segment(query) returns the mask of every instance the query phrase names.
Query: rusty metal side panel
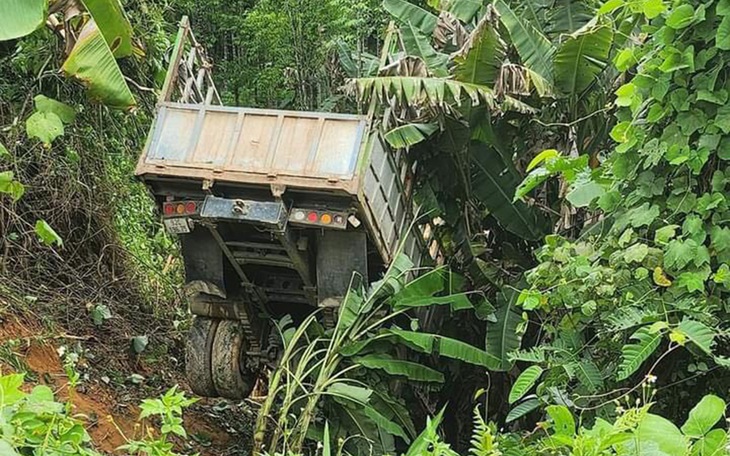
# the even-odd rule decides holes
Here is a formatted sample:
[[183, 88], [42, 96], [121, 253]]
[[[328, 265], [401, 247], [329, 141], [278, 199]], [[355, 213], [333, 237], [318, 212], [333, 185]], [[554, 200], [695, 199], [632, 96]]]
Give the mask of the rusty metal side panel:
[[392, 155], [383, 145], [378, 134], [374, 133], [370, 136], [365, 162], [361, 163], [360, 170], [362, 182], [360, 197], [361, 204], [365, 213], [367, 222], [379, 251], [386, 262], [391, 261], [411, 225], [412, 217], [411, 199], [405, 194], [403, 182], [405, 162], [399, 154], [404, 153], [396, 150]]
[[428, 248], [433, 244], [432, 231], [429, 226], [413, 222], [417, 209], [413, 203], [409, 181], [411, 172], [403, 150], [390, 151], [384, 144], [377, 132], [370, 135], [365, 152], [361, 153], [360, 174], [361, 181], [358, 197], [370, 232], [374, 242], [386, 264], [392, 261], [400, 248], [412, 260], [416, 269], [436, 262], [436, 255], [429, 255]]
[[233, 108], [205, 105], [185, 105], [174, 103], [161, 103], [149, 143], [138, 167], [137, 175], [154, 174], [180, 177], [207, 178], [253, 184], [268, 182], [283, 185], [331, 189], [355, 194], [358, 179], [356, 167], [366, 124], [364, 117], [353, 115]]

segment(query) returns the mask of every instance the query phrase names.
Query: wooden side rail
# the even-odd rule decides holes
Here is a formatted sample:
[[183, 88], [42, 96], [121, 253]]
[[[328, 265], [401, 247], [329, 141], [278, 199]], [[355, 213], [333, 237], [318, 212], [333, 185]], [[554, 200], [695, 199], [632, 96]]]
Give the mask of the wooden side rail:
[[188, 17], [184, 16], [181, 20], [162, 91], [160, 95], [160, 101], [212, 105], [210, 104], [221, 105], [221, 100], [212, 78], [212, 65], [206, 56], [204, 48], [197, 42], [191, 29]]

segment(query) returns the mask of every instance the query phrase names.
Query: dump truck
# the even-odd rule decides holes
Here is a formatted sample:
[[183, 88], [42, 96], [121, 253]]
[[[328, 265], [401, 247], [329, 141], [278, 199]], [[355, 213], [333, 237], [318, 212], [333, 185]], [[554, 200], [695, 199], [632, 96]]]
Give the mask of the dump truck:
[[318, 310], [325, 325], [331, 325], [354, 276], [366, 281], [378, 279], [400, 248], [418, 265], [438, 260], [439, 250], [429, 225], [414, 224], [413, 183], [414, 170], [403, 151], [390, 151], [374, 123], [373, 109], [366, 115], [260, 109], [223, 106], [211, 75], [211, 64], [191, 31], [187, 18], [182, 19], [149, 137], [136, 168], [136, 175], [146, 184], [158, 205], [166, 231], [179, 236], [189, 307], [194, 317], [186, 342], [186, 372], [190, 387], [197, 395], [238, 399], [247, 397], [264, 368], [274, 364], [280, 351], [280, 335], [274, 330], [272, 322], [289, 314], [295, 322]]

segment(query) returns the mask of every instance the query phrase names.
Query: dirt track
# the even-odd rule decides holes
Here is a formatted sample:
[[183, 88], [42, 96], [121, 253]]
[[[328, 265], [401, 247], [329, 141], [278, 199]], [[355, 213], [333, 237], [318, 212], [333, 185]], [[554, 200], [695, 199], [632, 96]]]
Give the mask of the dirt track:
[[[5, 357], [0, 357], [0, 372], [5, 373], [26, 369], [29, 390], [35, 384], [45, 384], [53, 388], [58, 398], [71, 401], [79, 418], [84, 421], [96, 448], [110, 454], [130, 439], [143, 436], [147, 429], [138, 423], [139, 410], [136, 405], [148, 395], [153, 395], [164, 391], [151, 392], [147, 387], [130, 384], [116, 384], [100, 374], [81, 360], [81, 369], [85, 374], [80, 386], [69, 396], [67, 380], [58, 350], [62, 346], [75, 343], [69, 334], [54, 334], [43, 328], [38, 321], [29, 321], [14, 314], [0, 314], [0, 347], [5, 347]], [[231, 455], [247, 453], [246, 424], [254, 419], [251, 411], [244, 407], [209, 400], [193, 405], [184, 415], [185, 426], [190, 438], [186, 441], [178, 440], [179, 451], [204, 455]], [[147, 367], [141, 364], [136, 367], [142, 372], [153, 367]]]

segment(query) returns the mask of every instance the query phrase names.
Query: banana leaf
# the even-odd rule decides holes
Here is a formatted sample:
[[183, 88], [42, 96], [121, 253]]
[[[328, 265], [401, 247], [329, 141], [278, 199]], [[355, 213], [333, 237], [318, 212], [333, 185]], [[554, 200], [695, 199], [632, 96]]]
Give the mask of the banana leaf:
[[608, 64], [613, 38], [613, 33], [611, 27], [592, 23], [585, 28], [568, 37], [562, 44], [556, 53], [554, 62], [555, 72], [555, 85], [564, 93], [570, 95], [578, 94], [590, 86], [599, 74]]
[[366, 368], [371, 369], [381, 370], [391, 375], [405, 377], [412, 381], [442, 383], [444, 382], [444, 376], [439, 372], [431, 368], [415, 362], [397, 359], [385, 354], [376, 354], [375, 353], [359, 357], [354, 359], [354, 362]]
[[82, 0], [84, 5], [95, 21], [98, 27], [105, 39], [115, 58], [127, 57], [133, 53], [132, 36], [133, 30], [118, 0]]
[[499, 360], [494, 370], [505, 371], [510, 370], [514, 363], [510, 359], [509, 354], [519, 349], [521, 344], [521, 337], [517, 332], [517, 327], [522, 321], [521, 315], [516, 310], [516, 303], [519, 292], [512, 290], [506, 290], [497, 294], [497, 308], [495, 313], [497, 321], [488, 323], [487, 326], [486, 341], [487, 353]]
[[108, 45], [94, 20], [90, 19], [84, 26], [73, 49], [61, 68], [65, 73], [76, 78], [88, 87], [90, 98], [113, 108], [132, 108], [136, 104], [134, 98], [114, 57]]
[[478, 141], [472, 141], [469, 147], [469, 154], [474, 166], [471, 178], [472, 196], [482, 203], [505, 229], [527, 240], [537, 240], [542, 238], [545, 232], [543, 223], [539, 221], [536, 210], [521, 201], [513, 202], [516, 189], [522, 180], [511, 161], [506, 161], [497, 150]]
[[436, 51], [431, 45], [429, 37], [419, 30], [413, 23], [409, 21], [400, 28], [400, 32], [403, 44], [408, 55], [420, 58], [426, 65], [431, 74], [437, 77], [446, 77], [448, 73], [447, 65], [448, 59], [447, 55]]
[[414, 123], [400, 126], [390, 130], [384, 135], [384, 139], [389, 143], [391, 147], [398, 149], [408, 149], [412, 146], [425, 140], [438, 130], [438, 125], [431, 123]]
[[383, 8], [399, 21], [403, 23], [410, 23], [424, 34], [430, 36], [433, 32], [437, 24], [438, 18], [433, 14], [405, 0], [383, 0]]
[[5, 41], [22, 37], [31, 33], [41, 26], [45, 22], [47, 14], [47, 0], [3, 0], [0, 17], [0, 41]]
[[491, 354], [485, 351], [459, 340], [435, 334], [426, 333], [396, 329], [390, 329], [385, 332], [391, 335], [403, 343], [410, 348], [423, 353], [438, 355], [491, 369], [497, 368], [500, 364], [500, 360]]
[[396, 103], [410, 106], [420, 103], [426, 103], [435, 107], [442, 107], [453, 102], [460, 106], [464, 100], [469, 100], [471, 105], [476, 106], [483, 104], [491, 108], [497, 107], [494, 93], [491, 88], [483, 85], [467, 83], [445, 78], [413, 77], [407, 76], [403, 77], [395, 76], [391, 77], [383, 77], [361, 78], [355, 80], [360, 100], [367, 101], [375, 96], [382, 103]]
[[456, 66], [454, 70], [454, 75], [457, 80], [470, 83], [492, 86], [496, 80], [505, 57], [505, 45], [498, 32], [495, 25], [486, 15], [479, 23], [459, 53], [454, 59]]
[[541, 76], [546, 81], [552, 84], [553, 78], [553, 65], [552, 61], [555, 49], [551, 42], [530, 22], [520, 17], [502, 0], [497, 0], [494, 5], [500, 15], [500, 19], [509, 33], [512, 43], [520, 57], [524, 66]]

